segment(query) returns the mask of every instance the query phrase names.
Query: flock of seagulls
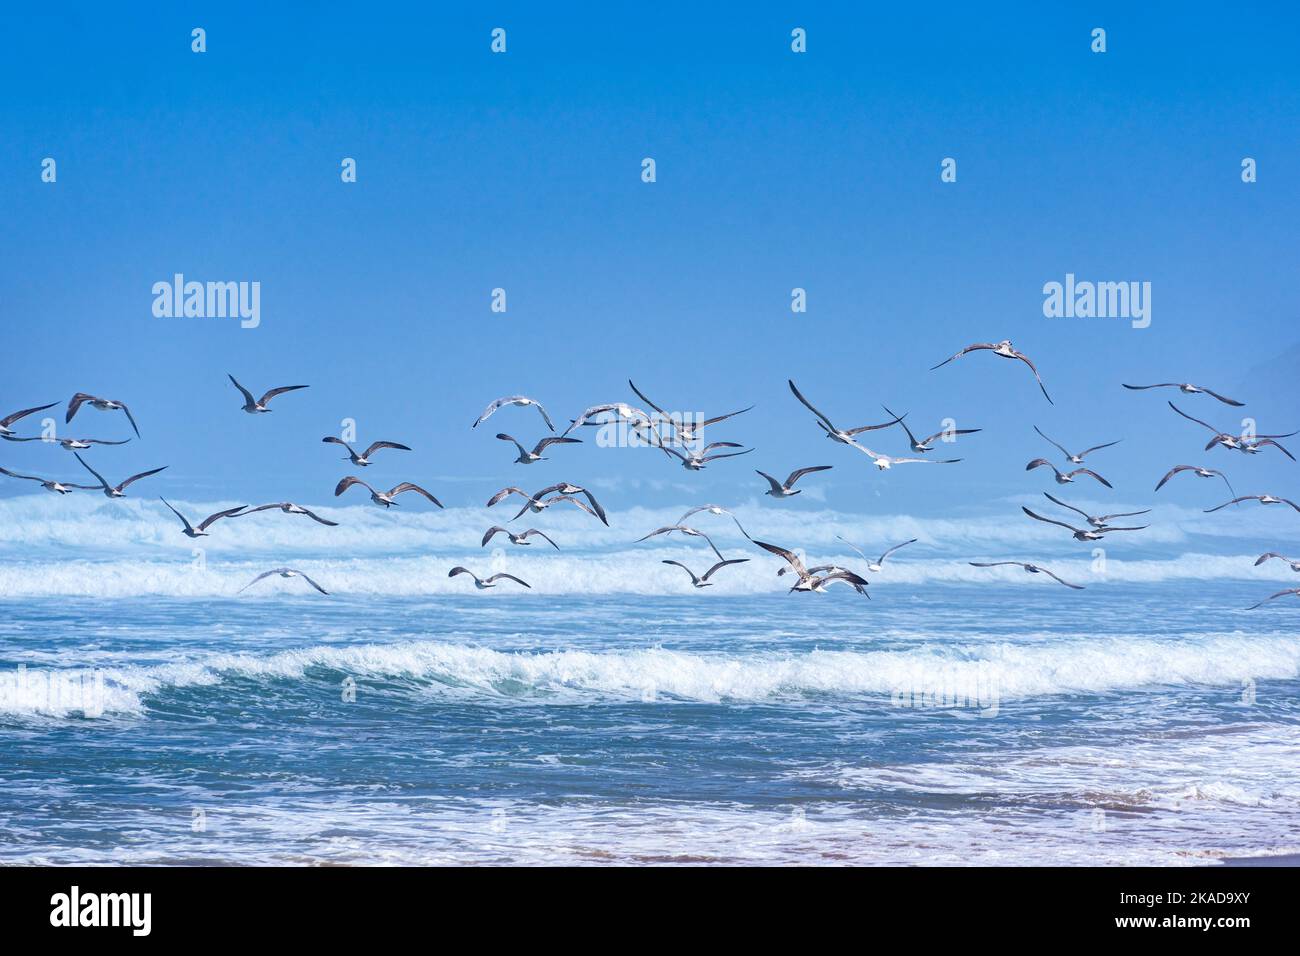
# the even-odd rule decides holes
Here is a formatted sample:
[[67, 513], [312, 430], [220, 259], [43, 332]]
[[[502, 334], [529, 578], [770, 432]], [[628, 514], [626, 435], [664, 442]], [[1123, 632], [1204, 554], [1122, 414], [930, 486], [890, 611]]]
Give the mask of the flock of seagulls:
[[[710, 418], [671, 415], [629, 380], [630, 390], [651, 412], [619, 400], [587, 407], [560, 433], [543, 404], [529, 396], [513, 395], [494, 399], [471, 425], [473, 430], [504, 408], [535, 408], [549, 432], [531, 446], [503, 431], [494, 437], [515, 447], [515, 464], [529, 465], [549, 459], [548, 453], [583, 440], [569, 435], [581, 428], [619, 425], [689, 471], [699, 471], [710, 463], [753, 453], [756, 449], [731, 440], [705, 440], [703, 430], [751, 412], [753, 405]], [[676, 523], [653, 529], [637, 542], [674, 536], [702, 541], [717, 559], [701, 575], [678, 559], [661, 561], [684, 570], [695, 590], [710, 587], [723, 569], [751, 561], [750, 557], [727, 557], [707, 533], [686, 522], [698, 514], [730, 518], [745, 539], [758, 549], [782, 560], [776, 576], [793, 575], [790, 592], [825, 593], [832, 584], [842, 584], [869, 598], [867, 574], [881, 574], [888, 557], [919, 540], [915, 537], [891, 546], [877, 558], [840, 537], [864, 562], [858, 570], [833, 564], [809, 565], [797, 549], [753, 538], [731, 511], [713, 503], [690, 508]], [[903, 464], [957, 464], [963, 459], [934, 457], [936, 443], [950, 444], [983, 431], [952, 424], [920, 439], [901, 415], [882, 404], [887, 420], [848, 428], [837, 425], [789, 379], [787, 387], [828, 440], [863, 453], [881, 472]], [[98, 491], [111, 499], [124, 498], [130, 485], [166, 470], [166, 465], [132, 475], [113, 485], [80, 454], [92, 447], [122, 445], [130, 441], [19, 434], [14, 425], [59, 403], [29, 407], [0, 418], [0, 439], [15, 442], [48, 441], [70, 450], [95, 483], [75, 484], [0, 467], [0, 476], [38, 483], [45, 489], [63, 496], [77, 490]], [[499, 490], [485, 503], [488, 509], [515, 497], [522, 503], [508, 523], [561, 504], [610, 526], [607, 513], [590, 489], [564, 480], [531, 493], [511, 484]], [[1150, 526], [1111, 523], [1148, 514], [1152, 510], [1094, 515], [1045, 491], [1044, 498], [1072, 515], [1052, 516], [1022, 506], [1025, 517], [1062, 529], [1079, 542], [1093, 542], [1117, 532], [1139, 533]], [[209, 536], [215, 524], [273, 510], [333, 527], [338, 524], [297, 503], [287, 501], [227, 508], [195, 522], [160, 495], [161, 502], [179, 520], [181, 533], [192, 539]], [[1113, 484], [1084, 463], [1088, 457], [1119, 444], [1118, 438], [1073, 452], [1034, 425], [1035, 432], [1062, 455], [1068, 472], [1042, 456], [1029, 461], [1024, 470], [1049, 469], [1057, 485], [1069, 485], [1085, 477], [1109, 489]], [[1166, 403], [1178, 415], [1208, 430], [1212, 436], [1204, 451], [1220, 446], [1252, 456], [1270, 447], [1295, 460], [1279, 441], [1299, 433], [1233, 435], [1187, 413], [1171, 402]], [[1272, 494], [1237, 495], [1224, 471], [1202, 465], [1178, 464], [1156, 483], [1155, 492], [1181, 473], [1222, 480], [1233, 498], [1204, 512], [1212, 513], [1253, 501], [1263, 505], [1283, 504], [1300, 513], [1300, 503]], [[442, 509], [442, 503], [427, 489], [405, 480], [385, 491], [350, 473], [336, 482], [335, 498], [357, 485], [366, 490], [373, 504], [387, 509], [401, 504], [395, 499], [407, 493]], [[1008, 340], [968, 345], [931, 369], [936, 370], [972, 352], [985, 351], [1026, 365], [1046, 400], [1053, 403], [1035, 363]], [[411, 451], [410, 445], [379, 439], [360, 450], [344, 438], [325, 436], [321, 442], [341, 446], [351, 467], [369, 468], [380, 451]], [[139, 427], [126, 402], [77, 392], [68, 402], [63, 423], [69, 424], [83, 407], [122, 413], [139, 439]], [[785, 500], [803, 492], [795, 485], [807, 476], [833, 469], [831, 465], [811, 465], [793, 469], [783, 481], [762, 470], [754, 470], [767, 483], [766, 496]], [[535, 537], [559, 552], [557, 540], [535, 527], [517, 531], [499, 523], [488, 528], [480, 541], [484, 549], [500, 535], [515, 546], [531, 546]], [[241, 410], [250, 415], [267, 414], [273, 398], [310, 387], [295, 385], [270, 388], [259, 398], [228, 374], [243, 400]], [[1134, 391], [1173, 388], [1188, 396], [1206, 395], [1223, 404], [1242, 408], [1243, 403], [1198, 384], [1166, 382], [1122, 387]], [[912, 455], [898, 456], [875, 451], [862, 442], [868, 432], [886, 433], [897, 426]], [[1006, 560], [967, 562], [975, 568], [1019, 567], [1029, 574], [1041, 574], [1072, 590], [1085, 589], [1035, 562]], [[530, 583], [502, 571], [483, 578], [462, 565], [449, 569], [448, 578], [469, 577], [480, 591], [507, 582], [530, 590]], [[323, 596], [330, 592], [299, 569], [280, 567], [264, 571], [239, 590], [238, 594], [269, 577], [300, 578]], [[1278, 559], [1300, 574], [1300, 561], [1269, 551], [1259, 557], [1256, 566]], [[1254, 609], [1286, 595], [1300, 595], [1300, 588], [1287, 588], [1250, 607]]]

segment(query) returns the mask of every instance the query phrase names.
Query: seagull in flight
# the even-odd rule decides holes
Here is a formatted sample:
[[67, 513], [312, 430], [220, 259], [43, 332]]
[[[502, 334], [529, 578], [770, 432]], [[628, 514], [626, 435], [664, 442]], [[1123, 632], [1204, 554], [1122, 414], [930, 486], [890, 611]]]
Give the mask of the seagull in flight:
[[912, 452], [923, 453], [933, 450], [933, 442], [938, 439], [946, 438], [951, 435], [965, 435], [979, 432], [983, 429], [944, 429], [920, 440], [915, 437], [901, 417], [897, 416], [887, 406], [881, 405], [889, 415], [895, 415], [897, 422], [907, 434]]
[[882, 424], [863, 426], [846, 430], [837, 428], [827, 417], [808, 401], [798, 389], [793, 380], [789, 378], [788, 385], [795, 397], [816, 416], [818, 426], [822, 428], [829, 439], [865, 451], [863, 447], [856, 442], [854, 436], [868, 431], [886, 428], [896, 424], [901, 423], [902, 419], [896, 416], [893, 420]]
[[340, 480], [337, 485], [334, 493], [336, 497], [354, 485], [361, 485], [369, 491], [371, 500], [376, 504], [386, 508], [398, 504], [394, 499], [399, 494], [410, 491], [416, 492], [440, 508], [445, 507], [432, 494], [414, 483], [408, 482], [402, 482], [387, 492], [377, 491], [360, 478], [353, 476], [347, 476]]
[[893, 546], [884, 552], [877, 561], [872, 561], [861, 549], [849, 542], [840, 535], [835, 536], [846, 544], [868, 562], [866, 566], [868, 571], [875, 573], [881, 572], [885, 559], [898, 550], [919, 540], [914, 538]]
[[1050, 523], [1070, 530], [1075, 539], [1081, 541], [1092, 541], [1101, 540], [1106, 533], [1113, 531], [1130, 531], [1143, 530], [1149, 526], [1133, 527], [1095, 527], [1088, 529], [1078, 529], [1064, 522], [1039, 515], [1027, 508], [1022, 506], [1022, 511], [1028, 516], [1041, 522]]
[[894, 465], [908, 463], [932, 463], [941, 464], [958, 463], [963, 459], [940, 459], [926, 458], [896, 457], [875, 452], [863, 445], [855, 446], [871, 457], [878, 470], [888, 470]]
[[708, 580], [713, 574], [722, 568], [731, 565], [747, 562], [751, 559], [730, 559], [720, 561], [712, 566], [701, 576], [697, 576], [692, 570], [680, 561], [665, 559], [662, 563], [679, 567], [686, 571], [690, 575], [693, 586], [698, 589], [710, 586], [714, 583]]
[[481, 546], [485, 547], [497, 533], [505, 534], [514, 545], [531, 546], [530, 542], [525, 539], [535, 535], [547, 541], [556, 551], [560, 550], [553, 540], [544, 533], [536, 529], [529, 529], [521, 533], [514, 533], [500, 526], [492, 526], [483, 536]]
[[324, 596], [329, 593], [310, 577], [299, 570], [288, 568], [278, 568], [264, 572], [256, 577], [236, 593], [240, 593], [262, 580], [273, 575], [278, 575], [283, 578], [289, 578], [300, 577]]
[[358, 454], [348, 443], [334, 436], [327, 436], [322, 438], [322, 442], [343, 445], [349, 453], [345, 460], [350, 460], [353, 465], [364, 467], [372, 464], [371, 457], [377, 450], [388, 448], [400, 450], [411, 450], [407, 445], [389, 441], [374, 441], [363, 453]]
[[1124, 529], [1108, 527], [1107, 522], [1114, 518], [1138, 516], [1150, 513], [1151, 509], [1128, 513], [1119, 513], [1096, 516], [1091, 516], [1080, 509], [1056, 498], [1045, 491], [1043, 495], [1056, 504], [1067, 509], [1075, 512], [1083, 517], [1088, 524], [1100, 531], [1121, 530], [1138, 530], [1136, 529]]
[[1235, 491], [1226, 477], [1221, 471], [1204, 467], [1187, 465], [1176, 465], [1159, 481], [1154, 490], [1157, 491], [1162, 487], [1175, 475], [1182, 472], [1189, 471], [1202, 478], [1219, 477], [1225, 482], [1231, 494], [1235, 496]]
[[0, 420], [0, 436], [8, 436], [16, 433], [9, 427], [21, 419], [37, 412], [43, 411], [53, 407], [60, 403], [57, 402], [26, 409], [11, 414], [1, 419]]
[[790, 473], [783, 484], [771, 476], [756, 469], [756, 473], [768, 481], [771, 487], [765, 494], [776, 498], [790, 497], [801, 493], [802, 489], [793, 489], [793, 485], [805, 474], [827, 470], [830, 470], [832, 466], [813, 466], [798, 469]]
[[206, 529], [219, 519], [238, 516], [246, 513], [247, 506], [242, 506], [218, 512], [206, 518], [196, 527], [191, 524], [189, 520], [165, 499], [160, 496], [160, 500], [182, 521], [183, 525], [182, 533], [193, 539], [202, 536], [208, 536]]
[[12, 435], [2, 435], [5, 440], [16, 442], [43, 441], [60, 445], [64, 450], [84, 450], [97, 445], [114, 446], [128, 443], [131, 439], [127, 439], [114, 441], [94, 439], [46, 438], [42, 436], [21, 437]]
[[647, 440], [653, 446], [658, 448], [667, 455], [679, 459], [685, 469], [697, 472], [705, 467], [708, 462], [716, 460], [739, 456], [753, 452], [753, 448], [738, 452], [722, 452], [708, 453], [718, 448], [742, 448], [739, 443], [722, 441], [712, 442], [698, 450], [689, 448], [685, 454], [667, 445], [653, 432], [649, 432]]
[[1268, 602], [1289, 594], [1292, 595], [1300, 596], [1300, 588], [1290, 588], [1276, 593], [1246, 610], [1254, 610]]
[[140, 437], [138, 427], [129, 409], [125, 403], [118, 401], [99, 398], [83, 392], [78, 392], [69, 401], [65, 418], [65, 424], [71, 421], [83, 404], [89, 404], [96, 409], [105, 411], [120, 410], [125, 413], [136, 435]]
[[1276, 552], [1267, 552], [1259, 557], [1255, 562], [1255, 566], [1259, 566], [1272, 559], [1279, 559], [1290, 566], [1291, 571], [1300, 573], [1300, 562], [1295, 559], [1288, 558]]
[[1213, 426], [1184, 412], [1172, 403], [1167, 404], [1179, 415], [1209, 430], [1214, 436], [1205, 447], [1207, 451], [1218, 445], [1249, 454], [1257, 453], [1260, 446], [1268, 444], [1275, 445], [1294, 461], [1294, 456], [1274, 440], [1293, 436], [1300, 433], [1295, 431], [1283, 434], [1255, 435], [1250, 441], [1243, 437], [1220, 431]]
[[242, 409], [249, 414], [269, 413], [273, 410], [266, 406], [272, 398], [284, 393], [309, 387], [305, 385], [299, 385], [273, 388], [264, 393], [260, 399], [255, 399], [252, 393], [245, 388], [234, 378], [232, 374], [228, 373], [228, 377], [235, 387], [241, 392], [245, 399]]
[[477, 589], [483, 590], [495, 587], [498, 580], [510, 580], [531, 590], [531, 585], [519, 578], [507, 573], [496, 573], [485, 579], [481, 579], [476, 575], [463, 566], [456, 566], [447, 573], [449, 578], [464, 574], [470, 575], [473, 579]]
[[1033, 574], [1042, 573], [1046, 574], [1061, 584], [1073, 589], [1084, 589], [1084, 586], [1072, 584], [1063, 580], [1048, 569], [1029, 563], [1010, 561], [1000, 561], [998, 562], [968, 562], [971, 566], [984, 568], [1008, 565], [1021, 567], [1027, 572]]
[[[790, 591], [813, 591], [824, 594], [826, 585], [839, 581], [847, 583], [860, 593], [865, 595], [868, 582], [853, 572], [833, 566], [822, 566], [812, 569], [807, 568], [797, 554], [787, 549], [754, 539], [755, 544], [767, 551], [784, 559], [787, 563], [790, 571], [799, 578]], [[819, 576], [817, 572], [829, 572]]]
[[692, 444], [701, 440], [700, 431], [705, 427], [739, 415], [752, 409], [753, 405], [740, 410], [700, 421], [689, 420], [686, 416], [672, 416], [645, 396], [629, 378], [628, 383], [633, 392], [652, 409], [660, 415], [662, 421], [670, 426], [675, 434], [677, 442], [681, 444]]
[[1047, 466], [1053, 471], [1056, 483], [1065, 485], [1074, 482], [1076, 476], [1083, 474], [1093, 478], [1108, 488], [1114, 488], [1109, 482], [1097, 473], [1085, 467], [1081, 467], [1064, 474], [1046, 459], [1042, 458], [1036, 458], [1026, 465], [1026, 472], [1042, 466]]
[[561, 434], [566, 435], [578, 426], [602, 424], [590, 421], [595, 416], [613, 412], [615, 421], [626, 421], [631, 423], [634, 429], [639, 430], [645, 428], [653, 429], [653, 422], [647, 412], [623, 402], [617, 402], [594, 405], [585, 410], [576, 419], [572, 420], [568, 428]]
[[655, 536], [679, 532], [685, 535], [702, 538], [710, 547], [721, 561], [725, 559], [709, 537], [704, 533], [694, 528], [680, 524], [658, 528], [640, 539], [636, 539], [638, 544]]
[[528, 464], [547, 459], [541, 453], [553, 444], [581, 443], [581, 439], [555, 436], [546, 437], [540, 440], [531, 451], [526, 450], [516, 439], [505, 433], [497, 433], [496, 439], [512, 442], [518, 448], [519, 456], [515, 459], [515, 463]]
[[[569, 502], [597, 518], [608, 527], [607, 515], [593, 494], [583, 487], [566, 482], [559, 482], [530, 495], [516, 486], [509, 486], [498, 491], [487, 502], [486, 507], [491, 507], [513, 494], [527, 499], [525, 505], [511, 520], [516, 520], [526, 512], [540, 513], [553, 504]], [[573, 496], [583, 494], [587, 499], [588, 504]], [[558, 495], [554, 498], [544, 497], [553, 493]]]
[[471, 427], [474, 428], [490, 417], [499, 409], [508, 405], [525, 407], [530, 406], [536, 407], [550, 431], [555, 432], [553, 423], [541, 403], [522, 395], [516, 395], [499, 398], [491, 402]]
[[1143, 390], [1166, 387], [1175, 387], [1185, 394], [1197, 394], [1202, 393], [1207, 394], [1225, 404], [1237, 407], [1242, 407], [1244, 403], [1228, 398], [1207, 388], [1201, 387], [1188, 383], [1160, 383], [1148, 385], [1131, 385], [1122, 383], [1126, 389], [1135, 390]]
[[91, 486], [60, 482], [55, 480], [47, 479], [16, 473], [0, 466], [0, 473], [13, 478], [37, 481], [47, 490], [64, 495], [75, 489], [88, 490], [99, 490], [99, 485]]
[[989, 350], [1000, 357], [1022, 361], [1031, 369], [1045, 398], [1052, 404], [1054, 404], [1034, 363], [1024, 354], [1016, 350], [1012, 345], [1011, 340], [1003, 340], [997, 343], [979, 343], [970, 345], [937, 365], [932, 367], [931, 371], [939, 368], [970, 352], [978, 350]]
[[309, 509], [292, 502], [280, 502], [278, 503], [270, 503], [250, 508], [245, 514], [252, 514], [258, 512], [272, 510], [279, 510], [287, 514], [306, 516], [323, 525], [334, 527], [338, 526], [338, 522], [324, 519]]
[[1254, 500], [1259, 501], [1262, 505], [1287, 504], [1300, 513], [1300, 506], [1291, 500], [1275, 496], [1266, 494], [1258, 495], [1240, 496], [1213, 508], [1205, 510], [1205, 514], [1215, 512], [1230, 505], [1245, 501]]
[[679, 518], [677, 524], [680, 525], [685, 523], [687, 519], [696, 514], [702, 512], [706, 512], [713, 515], [725, 515], [731, 517], [739, 530], [747, 539], [749, 536], [734, 514], [718, 505], [714, 504], [707, 504], [690, 509]]
[[1046, 435], [1035, 425], [1034, 430], [1043, 438], [1059, 450], [1070, 464], [1082, 465], [1086, 456], [1093, 452], [1118, 444], [1119, 440], [1091, 447], [1077, 454], [1073, 454], [1061, 445]]
[[164, 466], [134, 475], [115, 486], [110, 486], [105, 479], [85, 462], [78, 453], [74, 453], [80, 463], [100, 482], [100, 487], [107, 498], [125, 498], [124, 489], [132, 483], [140, 479], [151, 476], [164, 470], [169, 466]]

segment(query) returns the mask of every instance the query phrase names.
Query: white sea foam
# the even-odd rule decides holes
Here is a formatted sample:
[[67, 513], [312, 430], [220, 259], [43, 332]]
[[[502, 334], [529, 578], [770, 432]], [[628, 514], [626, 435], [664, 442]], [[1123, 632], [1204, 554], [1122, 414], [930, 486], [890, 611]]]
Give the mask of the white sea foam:
[[[903, 651], [835, 651], [729, 654], [690, 653], [660, 648], [595, 652], [575, 650], [516, 652], [438, 641], [316, 647], [265, 654], [212, 654], [159, 665], [101, 668], [107, 692], [105, 712], [144, 714], [146, 697], [180, 688], [221, 684], [231, 679], [294, 680], [310, 679], [314, 668], [379, 682], [394, 678], [413, 679], [429, 694], [524, 703], [574, 703], [643, 699], [649, 693], [656, 699], [713, 702], [797, 701], [809, 696], [878, 697], [888, 705], [900, 694], [933, 686], [936, 681], [982, 681], [1001, 702], [1063, 694], [1094, 694], [1157, 686], [1202, 685], [1236, 688], [1249, 681], [1300, 677], [1300, 637], [1222, 634], [1175, 642], [1129, 637], [1062, 641], [1049, 645], [998, 643], [964, 648], [926, 647]], [[29, 712], [20, 701], [11, 712]]]

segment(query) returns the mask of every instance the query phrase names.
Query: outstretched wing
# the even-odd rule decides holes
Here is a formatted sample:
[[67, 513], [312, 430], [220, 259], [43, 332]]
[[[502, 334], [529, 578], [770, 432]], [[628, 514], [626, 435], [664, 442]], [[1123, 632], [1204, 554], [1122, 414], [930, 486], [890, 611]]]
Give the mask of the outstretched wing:
[[1107, 480], [1092, 470], [1085, 467], [1081, 467], [1068, 473], [1067, 477], [1072, 478], [1081, 474], [1091, 477], [1105, 486], [1109, 488], [1114, 488]]
[[400, 450], [411, 450], [409, 447], [399, 443], [387, 441], [375, 441], [364, 452], [363, 457], [368, 458], [376, 451], [380, 449], [389, 448]]
[[228, 373], [228, 377], [232, 383], [243, 395], [247, 404], [256, 404], [254, 396], [235, 379], [232, 374]]
[[801, 393], [790, 378], [788, 382], [789, 387], [796, 398], [830, 429], [834, 430], [834, 426], [828, 418], [811, 404]]
[[65, 417], [65, 423], [69, 423], [76, 414], [84, 402], [88, 400], [92, 400], [93, 396], [83, 392], [77, 392], [69, 401]]
[[787, 479], [786, 484], [787, 487], [793, 486], [798, 479], [804, 475], [810, 473], [830, 470], [833, 466], [810, 466], [793, 471]]
[[493, 526], [485, 532], [481, 542], [481, 547], [485, 547], [496, 534], [506, 532], [506, 529], [500, 526]]
[[22, 410], [14, 413], [0, 420], [0, 428], [6, 428], [21, 419], [27, 416], [53, 407], [59, 403], [57, 402]]
[[1227, 405], [1238, 407], [1242, 407], [1244, 403], [1228, 398], [1207, 388], [1200, 388], [1200, 390]]
[[1033, 429], [1043, 438], [1055, 447], [1068, 459], [1071, 455], [1064, 447], [1041, 431], [1035, 424]]
[[187, 531], [194, 531], [194, 529], [186, 517], [170, 504], [166, 499], [159, 496], [160, 500], [182, 521]]
[[363, 480], [355, 476], [346, 476], [337, 483], [334, 493], [336, 497], [341, 495], [346, 490], [354, 485], [360, 485], [364, 487], [373, 494], [373, 489]]
[[[265, 405], [273, 398], [284, 393], [307, 388], [307, 385], [296, 385], [292, 386], [279, 387], [268, 390], [262, 397], [258, 404]], [[306, 579], [306, 574], [302, 576]]]
[[706, 581], [716, 572], [722, 568], [731, 565], [742, 563], [746, 563], [751, 559], [727, 559], [719, 562], [712, 566], [703, 576], [702, 580]]
[[998, 346], [992, 343], [977, 343], [966, 347], [929, 370], [934, 370], [945, 365], [954, 360], [972, 351], [984, 349], [994, 349]]
[[1022, 511], [1030, 517], [1045, 523], [1049, 523], [1063, 527], [1074, 532], [1078, 530], [1063, 522], [1042, 516], [1035, 513], [1026, 507], [1022, 506]]
[[767, 480], [771, 486], [772, 492], [776, 494], [782, 494], [785, 490], [777, 480], [771, 476], [756, 469], [756, 473], [758, 474]]
[[530, 584], [515, 576], [507, 573], [501, 572], [492, 575], [486, 579], [484, 583], [490, 584], [498, 580], [509, 580], [521, 585], [526, 588], [532, 589]]
[[894, 546], [890, 548], [882, 554], [876, 564], [883, 564], [886, 558], [893, 553], [906, 546], [916, 542], [918, 539], [913, 538]]
[[[684, 564], [678, 561], [666, 559], [660, 563], [677, 566], [686, 571], [691, 578], [693, 584], [698, 585], [702, 579], [696, 576], [694, 572]], [[713, 573], [711, 568], [709, 573]], [[707, 578], [707, 574], [704, 576]], [[715, 566], [720, 567], [721, 565]]]
[[1073, 589], [1085, 589], [1084, 586], [1073, 584], [1064, 580], [1048, 569], [1040, 567], [1039, 570], [1055, 580], [1059, 583]]
[[1056, 498], [1049, 493], [1044, 492], [1045, 497], [1062, 507], [1072, 510], [1086, 519], [1089, 517], [1086, 512], [1061, 500]]
[[117, 487], [118, 492], [122, 491], [131, 484], [136, 481], [159, 473], [169, 466], [162, 466], [162, 467], [146, 471], [132, 476], [120, 483]]
[[202, 531], [218, 520], [243, 514], [248, 506], [240, 506], [235, 508], [224, 510], [211, 515], [203, 520], [198, 527], [198, 531]]
[[1024, 354], [1017, 351], [1015, 357], [1026, 364], [1031, 370], [1035, 376], [1036, 380], [1040, 386], [1040, 389], [1050, 404], [1054, 404], [1047, 391], [1044, 383], [1034, 363]]
[[444, 507], [439, 500], [426, 490], [416, 484], [409, 482], [403, 482], [393, 488], [389, 493], [390, 497], [394, 497], [399, 494], [410, 491], [416, 492], [440, 508]]
[[100, 482], [102, 489], [106, 491], [111, 490], [111, 488], [103, 477], [86, 463], [79, 453], [73, 452], [78, 461]]
[[550, 537], [540, 530], [534, 529], [529, 529], [521, 534], [520, 538], [525, 539], [535, 535], [545, 540], [556, 550], [560, 550], [558, 546]]

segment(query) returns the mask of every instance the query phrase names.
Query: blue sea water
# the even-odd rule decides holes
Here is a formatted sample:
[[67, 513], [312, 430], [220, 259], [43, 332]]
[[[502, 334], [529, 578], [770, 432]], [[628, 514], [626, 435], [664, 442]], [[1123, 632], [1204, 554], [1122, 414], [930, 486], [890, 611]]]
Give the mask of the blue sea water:
[[[318, 595], [279, 578], [257, 596], [157, 594], [31, 597], [40, 582], [9, 583], [0, 612], [0, 863], [275, 864], [627, 863], [1206, 864], [1223, 857], [1279, 854], [1300, 849], [1300, 642], [1291, 605], [1241, 612], [1262, 586], [1228, 582], [1115, 583], [1075, 593], [1043, 580], [996, 579], [985, 584], [890, 583], [887, 566], [867, 601], [846, 588], [819, 595], [780, 593], [558, 594], [493, 592]], [[82, 699], [49, 697], [48, 673], [83, 676]]]

